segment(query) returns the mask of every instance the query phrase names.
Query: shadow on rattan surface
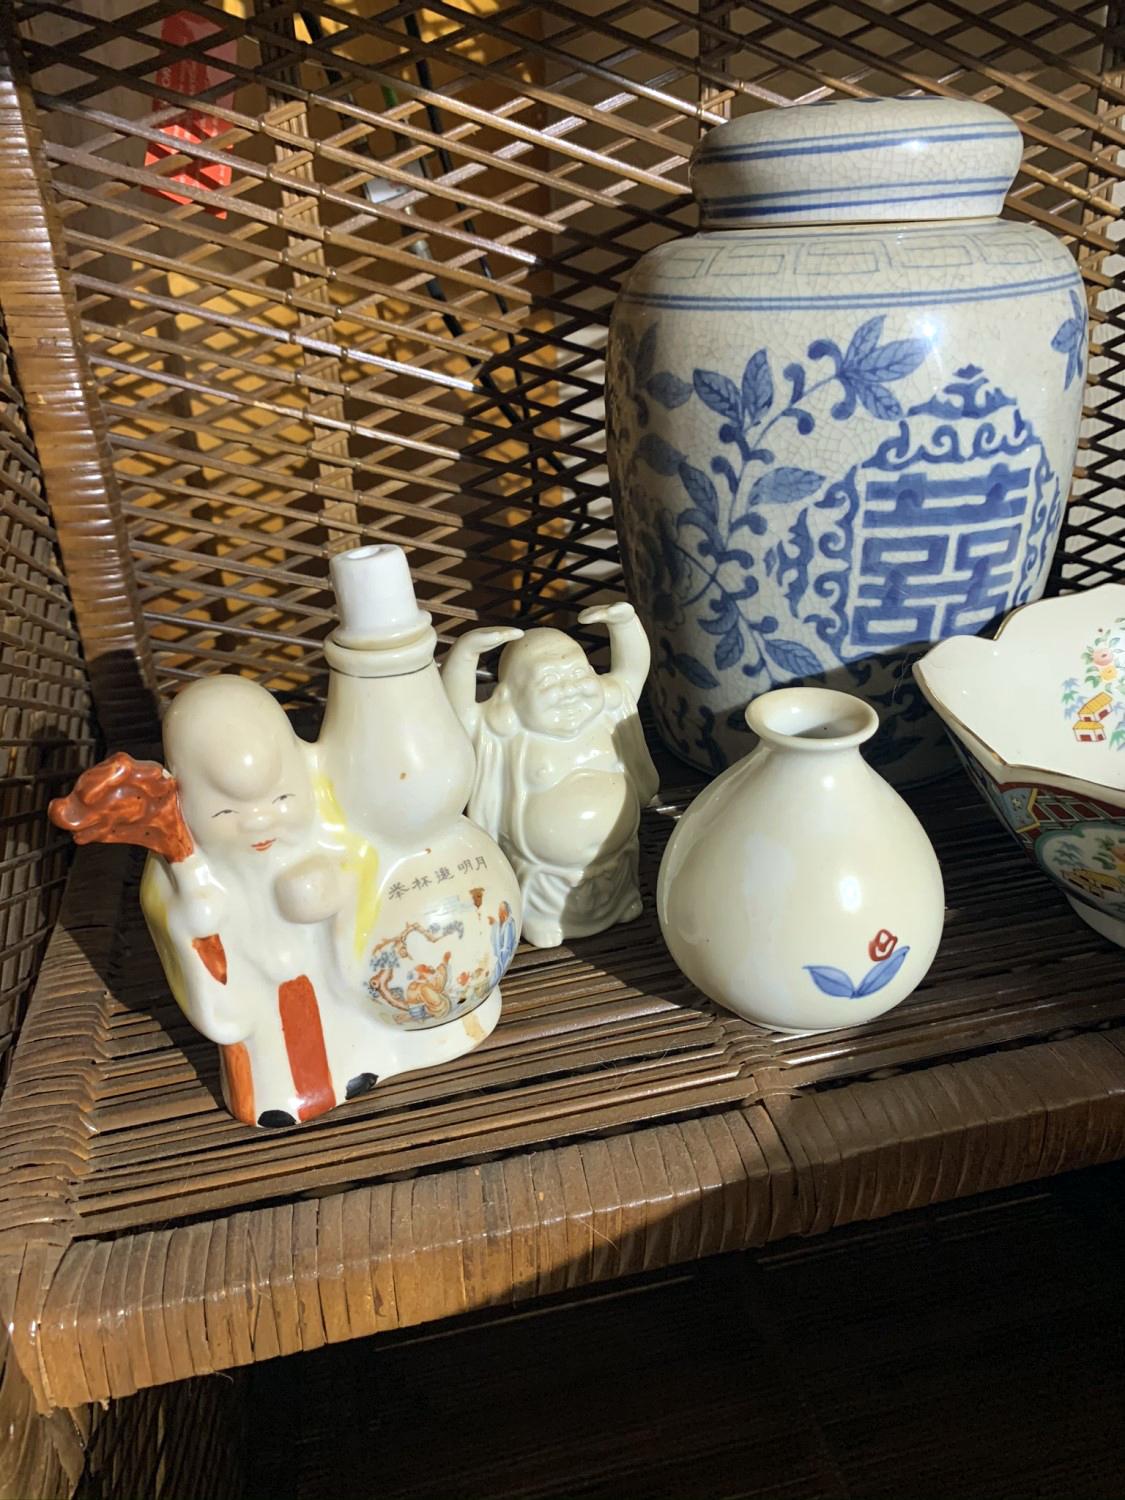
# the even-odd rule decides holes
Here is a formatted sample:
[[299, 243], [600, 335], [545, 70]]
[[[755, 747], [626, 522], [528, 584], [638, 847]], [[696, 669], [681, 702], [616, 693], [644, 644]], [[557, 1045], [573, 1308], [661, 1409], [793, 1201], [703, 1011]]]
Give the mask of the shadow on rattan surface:
[[687, 1500], [744, 1497], [885, 1497], [889, 1500], [1117, 1499], [1125, 1490], [1125, 1385], [1119, 1299], [1120, 1236], [1125, 1223], [1125, 1168], [1114, 1166], [803, 1242], [790, 1240], [757, 1255], [723, 1257], [679, 1273], [594, 1295], [564, 1297], [520, 1315], [486, 1315], [262, 1365], [250, 1375], [246, 1500], [409, 1500], [590, 1496]]
[[301, 1131], [257, 1136], [234, 1124], [218, 1102], [215, 1049], [191, 1030], [169, 994], [138, 909], [135, 887], [141, 864], [124, 851], [85, 851], [62, 924], [106, 988], [99, 1014], [105, 1054], [93, 1078], [95, 1135], [73, 1196], [85, 1234], [115, 1233], [256, 1204], [294, 1191], [307, 1194], [652, 1121], [869, 1077], [1122, 1022], [1120, 953], [1078, 920], [991, 819], [963, 778], [956, 777], [924, 793], [919, 807], [942, 855], [949, 912], [940, 955], [924, 985], [908, 1003], [866, 1027], [809, 1038], [771, 1036], [704, 1001], [678, 973], [660, 938], [652, 902], [657, 864], [679, 802], [647, 815], [642, 835], [646, 912], [639, 921], [558, 950], [521, 950], [505, 981], [502, 1025], [484, 1049], [436, 1073], [407, 1075]]

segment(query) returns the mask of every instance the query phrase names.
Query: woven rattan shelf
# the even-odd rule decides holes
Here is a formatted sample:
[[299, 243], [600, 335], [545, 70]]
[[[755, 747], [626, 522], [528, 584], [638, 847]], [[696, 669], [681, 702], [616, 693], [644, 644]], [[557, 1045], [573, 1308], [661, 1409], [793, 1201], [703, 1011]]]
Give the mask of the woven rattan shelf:
[[[623, 587], [604, 452], [603, 341], [614, 294], [639, 253], [695, 227], [687, 162], [703, 131], [745, 111], [827, 98], [930, 94], [991, 102], [1020, 123], [1026, 151], [1006, 212], [1047, 227], [1072, 251], [1086, 281], [1093, 345], [1082, 442], [1051, 590], [1125, 578], [1120, 502], [1125, 406], [1120, 206], [1125, 188], [1122, 0], [648, 0], [645, 5], [584, 0], [18, 0], [0, 8], [0, 568], [0, 746], [0, 1084], [33, 982], [35, 991], [0, 1106], [0, 1316], [0, 1413], [0, 1496], [66, 1496], [85, 1471], [97, 1493], [233, 1495], [237, 1420], [217, 1439], [227, 1382], [185, 1377], [970, 1193], [1125, 1154], [1125, 985], [1120, 952], [1097, 939], [1023, 859], [961, 777], [921, 799], [943, 860], [951, 913], [929, 981], [903, 1008], [857, 1032], [779, 1041], [714, 1010], [683, 984], [651, 918], [569, 950], [520, 954], [506, 984], [503, 1024], [485, 1048], [439, 1073], [401, 1078], [297, 1133], [261, 1136], [233, 1124], [216, 1103], [215, 1057], [171, 1004], [136, 907], [137, 860], [121, 850], [81, 852], [65, 886], [67, 850], [46, 823], [44, 805], [105, 747], [142, 750], [181, 683], [218, 669], [248, 674], [305, 714], [323, 699], [329, 554], [361, 541], [403, 544], [444, 645], [474, 622], [574, 625], [582, 607]], [[648, 891], [668, 825], [694, 788], [670, 765], [664, 804], [645, 821]], [[186, 1434], [167, 1466], [153, 1432]]]
[[[1119, 951], [1095, 936], [1029, 867], [959, 777], [924, 796], [920, 807], [944, 857], [950, 910], [943, 950], [926, 984], [906, 1005], [858, 1032], [778, 1039], [714, 1009], [677, 976], [649, 912], [634, 924], [566, 949], [521, 953], [505, 986], [505, 1015], [492, 1041], [456, 1065], [399, 1079], [321, 1121], [280, 1136], [237, 1126], [217, 1105], [212, 1049], [190, 1033], [167, 993], [135, 904], [136, 861], [130, 852], [85, 851], [77, 861], [0, 1111], [0, 1251], [16, 1349], [42, 1403], [71, 1406], [340, 1340], [849, 1222], [1125, 1154], [1125, 1000]], [[646, 818], [646, 878], [651, 891], [657, 856], [683, 794]]]

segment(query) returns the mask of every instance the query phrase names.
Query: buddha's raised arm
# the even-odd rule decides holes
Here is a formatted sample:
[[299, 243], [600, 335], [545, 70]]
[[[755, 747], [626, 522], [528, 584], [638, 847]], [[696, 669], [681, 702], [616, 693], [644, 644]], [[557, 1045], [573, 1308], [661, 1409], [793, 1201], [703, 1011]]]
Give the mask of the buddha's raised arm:
[[605, 624], [609, 630], [611, 650], [611, 674], [626, 686], [635, 701], [639, 698], [647, 678], [651, 661], [651, 652], [647, 636], [632, 604], [623, 599], [608, 605], [594, 606], [583, 611], [578, 617], [580, 625]]
[[467, 632], [454, 643], [446, 657], [441, 670], [442, 679], [449, 701], [462, 725], [471, 736], [475, 736], [481, 706], [477, 702], [477, 669], [480, 656], [498, 647], [520, 638], [524, 632], [513, 626], [480, 627]]

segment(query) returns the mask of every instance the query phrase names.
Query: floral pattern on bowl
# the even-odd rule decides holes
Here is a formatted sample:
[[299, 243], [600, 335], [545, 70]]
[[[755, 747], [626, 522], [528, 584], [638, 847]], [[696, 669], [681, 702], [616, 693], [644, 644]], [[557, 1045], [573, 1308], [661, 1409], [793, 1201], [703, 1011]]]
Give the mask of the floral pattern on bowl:
[[962, 636], [939, 643], [915, 667], [915, 675], [928, 700], [942, 718], [971, 777], [1000, 820], [1091, 927], [1125, 947], [1125, 760], [1118, 753], [1125, 745], [1125, 585], [1108, 584], [1099, 588], [1042, 601], [1012, 612], [993, 640]]
[[1071, 724], [1076, 741], [1083, 744], [1099, 744], [1107, 741], [1113, 749], [1125, 749], [1125, 618], [1120, 618], [1108, 627], [1100, 628], [1082, 653], [1080, 675], [1067, 677], [1062, 684], [1062, 706], [1064, 715]]

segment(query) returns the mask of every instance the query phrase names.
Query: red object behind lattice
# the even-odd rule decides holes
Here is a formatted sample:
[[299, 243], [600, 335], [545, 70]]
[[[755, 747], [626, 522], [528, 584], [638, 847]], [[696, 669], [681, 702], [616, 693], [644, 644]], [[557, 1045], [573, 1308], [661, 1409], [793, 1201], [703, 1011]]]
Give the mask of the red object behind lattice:
[[[181, 96], [198, 97], [233, 77], [221, 64], [237, 60], [234, 39], [219, 39], [201, 56], [197, 53], [179, 58], [155, 72], [155, 84]], [[159, 125], [160, 133], [169, 138], [169, 146], [151, 141], [146, 147], [145, 164], [148, 168], [178, 153], [177, 141], [189, 146], [205, 144], [228, 129], [227, 122], [202, 108], [190, 107], [174, 119]], [[221, 38], [220, 28], [207, 18], [190, 11], [178, 11], [164, 17], [161, 28], [161, 41], [170, 47], [188, 49], [197, 47], [212, 35]], [[233, 169], [226, 163], [193, 158], [188, 150], [189, 163], [166, 178], [169, 183], [182, 183], [208, 192], [230, 187]], [[146, 190], [179, 204], [193, 202], [192, 198], [173, 189], [147, 185]], [[216, 102], [225, 107], [233, 102], [234, 90], [218, 95]], [[226, 209], [205, 203], [206, 210], [219, 218], [226, 218]], [[161, 99], [153, 100], [154, 111], [168, 107]]]

